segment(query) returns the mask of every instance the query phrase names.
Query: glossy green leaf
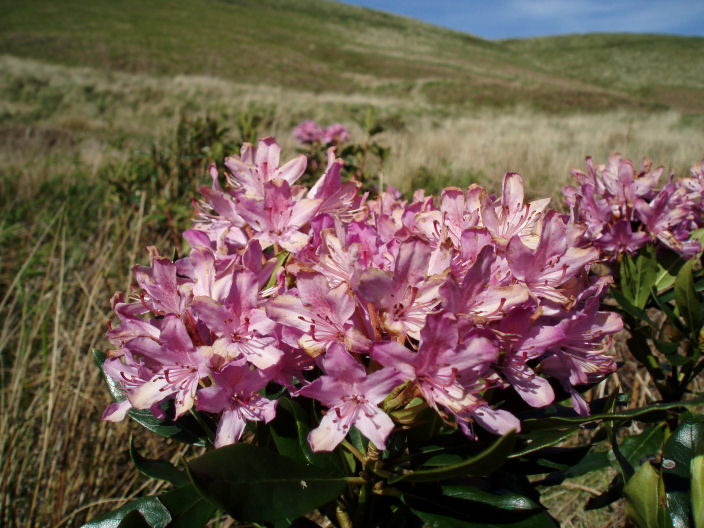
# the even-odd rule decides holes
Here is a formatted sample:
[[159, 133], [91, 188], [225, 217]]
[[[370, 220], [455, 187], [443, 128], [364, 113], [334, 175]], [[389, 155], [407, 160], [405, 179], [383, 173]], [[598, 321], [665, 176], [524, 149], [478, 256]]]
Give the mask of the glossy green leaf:
[[569, 437], [573, 435], [580, 430], [579, 424], [570, 425], [568, 428], [557, 428], [549, 430], [540, 429], [527, 433], [518, 435], [518, 443], [523, 446], [509, 456], [509, 458], [515, 458], [526, 455], [557, 444]]
[[680, 332], [687, 335], [687, 328], [682, 322], [680, 318], [676, 315], [674, 311], [670, 306], [668, 302], [661, 297], [654, 294], [653, 298], [658, 308], [664, 312], [667, 317], [669, 322]]
[[585, 506], [585, 510], [600, 509], [622, 498], [624, 485], [622, 474], [618, 473], [610, 483], [606, 490], [598, 496], [589, 498]]
[[[663, 445], [665, 438], [667, 426], [661, 423], [657, 425], [648, 427], [641, 433], [637, 435], [626, 437], [619, 445], [619, 450], [629, 463], [634, 467], [638, 465], [643, 458], [649, 455], [655, 456], [659, 453]], [[609, 451], [609, 457], [613, 465], [617, 464], [615, 458]]]
[[127, 513], [120, 523], [119, 522], [118, 528], [151, 528], [151, 526], [145, 519], [138, 510], [132, 510], [131, 512]]
[[691, 479], [691, 503], [694, 528], [704, 528], [704, 455], [700, 455], [693, 458], [690, 465]]
[[500, 494], [488, 492], [476, 487], [468, 486], [441, 486], [442, 494], [448, 497], [457, 498], [474, 502], [486, 504], [500, 509], [521, 511], [528, 510], [541, 510], [544, 508], [538, 503], [526, 496], [515, 493], [507, 492]]
[[663, 403], [652, 404], [645, 407], [632, 409], [610, 413], [599, 413], [588, 416], [553, 416], [541, 418], [527, 418], [522, 421], [522, 426], [524, 430], [530, 430], [547, 429], [562, 426], [566, 424], [584, 424], [604, 420], [641, 419], [648, 415], [676, 409], [680, 409], [700, 405], [704, 402], [704, 398], [700, 397], [695, 399], [687, 401]]
[[246, 444], [235, 444], [211, 451], [189, 462], [188, 467], [192, 481], [202, 495], [240, 521], [268, 521], [302, 515], [335, 499], [346, 487], [346, 477], [332, 475], [318, 467], [305, 464], [267, 449]]
[[298, 402], [286, 397], [280, 397], [278, 401], [276, 418], [270, 425], [270, 431], [278, 452], [282, 455], [295, 459], [301, 462], [324, 468], [335, 474], [341, 474], [345, 473], [339, 456], [334, 452], [322, 452], [316, 453], [311, 450], [308, 440], [308, 435], [311, 429], [309, 417], [304, 408]]
[[[83, 528], [117, 528], [126, 515], [134, 511], [138, 511], [151, 528], [166, 528], [172, 519], [170, 512], [162, 502], [156, 497], [151, 496], [137, 499], [129, 502], [120, 508], [91, 521], [83, 525]], [[131, 516], [132, 522], [136, 522], [135, 517]]]
[[667, 250], [662, 250], [658, 255], [657, 263], [658, 265], [657, 275], [653, 286], [658, 293], [665, 291], [674, 284], [677, 274], [686, 261], [683, 258], [673, 251]]
[[[198, 445], [205, 445], [204, 433], [202, 434], [200, 425], [191, 417], [185, 416], [176, 421], [168, 420], [159, 420], [148, 410], [130, 409], [127, 414], [138, 423], [147, 429], [161, 436], [187, 443]], [[116, 382], [103, 372], [103, 377], [113, 398], [117, 402], [124, 401], [126, 397], [124, 393], [119, 387]], [[107, 356], [103, 352], [93, 349], [93, 353], [96, 361], [102, 370], [102, 365]]]
[[189, 480], [187, 474], [183, 471], [179, 470], [167, 461], [163, 460], [148, 459], [140, 455], [134, 446], [133, 437], [130, 435], [129, 446], [130, 456], [134, 464], [140, 472], [149, 477], [170, 482], [176, 486], [181, 486], [189, 484]]
[[689, 490], [667, 491], [667, 479], [664, 479], [665, 483], [666, 491], [667, 512], [669, 513], [669, 524], [674, 528], [690, 528], [691, 524], [690, 505], [690, 495]]
[[190, 483], [186, 486], [174, 489], [160, 496], [160, 499], [169, 511], [173, 519], [167, 528], [199, 528], [204, 527], [216, 512], [216, 506], [202, 497], [200, 494]]
[[651, 290], [657, 279], [658, 273], [658, 265], [652, 250], [649, 246], [635, 257], [625, 254], [620, 266], [621, 277], [620, 285], [622, 294], [630, 301], [632, 305], [641, 310], [646, 306]]
[[641, 528], [654, 528], [661, 526], [661, 517], [660, 510], [665, 507], [665, 491], [663, 481], [651, 464], [647, 462], [641, 465], [624, 487], [624, 494], [626, 498], [626, 512], [630, 519]]
[[410, 508], [413, 513], [424, 522], [424, 527], [453, 528], [457, 527], [474, 528], [555, 528], [557, 525], [541, 507], [537, 509], [504, 509], [496, 508], [486, 503], [477, 502], [450, 497], [434, 495], [432, 490], [421, 490], [419, 493], [404, 492], [403, 500]]
[[683, 265], [677, 276], [674, 286], [675, 301], [679, 312], [691, 330], [693, 334], [698, 336], [700, 330], [702, 326], [701, 305], [699, 298], [694, 286], [692, 271], [694, 260], [691, 260]]
[[694, 415], [690, 414], [685, 416], [683, 422], [672, 434], [663, 447], [663, 460], [667, 467], [667, 472], [682, 478], [689, 480], [690, 476], [690, 468], [691, 460], [695, 457], [704, 454], [704, 424], [701, 419]]
[[389, 478], [389, 483], [406, 482], [434, 482], [459, 477], [488, 475], [502, 465], [512, 450], [515, 440], [515, 432], [511, 432], [499, 438], [488, 448], [475, 456], [465, 459], [461, 463], [429, 469], [419, 470]]
[[627, 314], [634, 318], [635, 320], [643, 322], [655, 327], [655, 325], [646, 312], [642, 309], [634, 305], [632, 301], [615, 288], [611, 288], [611, 294], [618, 303], [619, 307]]

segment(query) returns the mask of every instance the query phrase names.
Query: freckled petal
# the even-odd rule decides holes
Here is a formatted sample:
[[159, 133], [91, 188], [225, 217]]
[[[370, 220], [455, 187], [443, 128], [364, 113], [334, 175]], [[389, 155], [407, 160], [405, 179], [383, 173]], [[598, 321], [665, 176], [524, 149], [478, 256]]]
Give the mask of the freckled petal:
[[217, 448], [236, 443], [240, 438], [245, 428], [247, 421], [235, 410], [228, 410], [223, 412], [216, 433], [214, 445]]
[[327, 374], [339, 378], [344, 378], [350, 381], [360, 380], [366, 378], [366, 369], [354, 357], [347, 352], [344, 346], [339, 343], [334, 343], [329, 348], [323, 361], [323, 368]]
[[147, 409], [159, 402], [174, 392], [174, 390], [169, 390], [170, 388], [168, 383], [163, 376], [155, 375], [135, 390], [128, 392], [128, 399], [136, 409]]
[[254, 156], [254, 161], [259, 169], [262, 176], [265, 181], [269, 179], [270, 177], [278, 167], [280, 158], [280, 154], [281, 148], [273, 137], [269, 136], [259, 141]]
[[522, 208], [524, 199], [524, 187], [522, 177], [517, 173], [508, 172], [505, 175], [502, 187], [502, 206], [507, 207], [510, 214], [513, 214], [517, 211]]
[[126, 399], [121, 402], [115, 402], [109, 405], [105, 410], [102, 416], [102, 419], [107, 421], [116, 422], [122, 421], [126, 417], [127, 413], [132, 407], [132, 405], [129, 400]]
[[394, 428], [394, 424], [391, 418], [378, 408], [370, 405], [364, 405], [357, 415], [357, 418], [354, 424], [357, 429], [377, 447], [382, 450], [386, 448], [386, 440]]
[[506, 411], [493, 409], [487, 406], [483, 406], [476, 409], [470, 413], [479, 425], [489, 431], [499, 435], [503, 435], [513, 430], [520, 432], [521, 429], [520, 420], [510, 413]]
[[323, 417], [319, 426], [308, 433], [308, 441], [311, 448], [314, 452], [327, 451], [333, 451], [345, 437], [349, 431], [350, 426], [345, 419], [338, 419], [334, 409], [330, 409], [327, 414]]
[[542, 407], [551, 404], [555, 397], [554, 392], [548, 380], [537, 375], [528, 367], [524, 365], [518, 365], [504, 370], [504, 374], [513, 387], [523, 399], [527, 403], [533, 407]]
[[305, 155], [302, 154], [289, 161], [278, 169], [277, 169], [274, 176], [285, 180], [289, 185], [293, 185], [301, 176], [305, 171], [307, 164], [307, 159]]
[[372, 347], [371, 355], [372, 359], [386, 366], [394, 368], [400, 372], [409, 380], [415, 379], [416, 375], [414, 363], [417, 361], [417, 356], [410, 351], [405, 347], [394, 341], [389, 341], [384, 343], [375, 343]]
[[310, 328], [311, 323], [306, 321], [311, 319], [311, 314], [303, 305], [300, 299], [292, 295], [280, 295], [266, 304], [266, 313], [268, 317], [277, 322], [284, 325], [293, 327], [304, 332], [308, 332]]
[[279, 244], [283, 249], [292, 253], [296, 253], [302, 250], [308, 243], [310, 236], [294, 229], [290, 229], [277, 239]]
[[229, 402], [229, 395], [226, 389], [219, 385], [212, 385], [202, 389], [198, 393], [197, 410], [215, 413], [219, 412], [226, 408]]

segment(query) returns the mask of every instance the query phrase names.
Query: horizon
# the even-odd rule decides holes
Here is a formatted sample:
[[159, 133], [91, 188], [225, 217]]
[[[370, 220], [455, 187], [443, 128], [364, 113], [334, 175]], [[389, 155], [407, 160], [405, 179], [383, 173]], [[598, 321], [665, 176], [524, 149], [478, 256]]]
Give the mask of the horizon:
[[437, 26], [466, 33], [489, 40], [532, 38], [578, 34], [603, 33], [659, 34], [695, 37], [704, 37], [704, 3], [691, 0], [676, 0], [666, 3], [655, 0], [585, 0], [578, 2], [567, 0], [497, 0], [491, 3], [474, 0], [435, 0], [432, 10], [427, 8], [427, 3], [422, 0], [334, 0], [339, 2], [416, 19]]

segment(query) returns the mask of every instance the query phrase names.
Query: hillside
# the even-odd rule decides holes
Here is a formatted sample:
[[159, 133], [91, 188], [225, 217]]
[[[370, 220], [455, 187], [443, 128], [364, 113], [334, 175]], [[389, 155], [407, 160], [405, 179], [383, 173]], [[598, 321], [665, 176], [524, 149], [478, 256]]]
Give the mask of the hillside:
[[618, 107], [649, 109], [673, 108], [697, 112], [704, 112], [704, 38], [590, 35], [513, 41], [488, 41], [390, 14], [322, 0], [175, 0], [167, 4], [156, 0], [95, 0], [89, 3], [79, 0], [17, 2], [2, 0], [3, 22], [0, 26], [0, 53], [66, 64], [137, 73], [209, 75], [237, 81], [312, 90], [411, 98], [432, 104], [508, 106], [520, 102], [541, 111], [600, 110]]
[[[125, 500], [158, 491], [165, 484], [147, 485], [130, 460], [128, 447], [132, 433], [139, 451], [149, 458], [171, 456], [173, 464], [196, 454], [146, 432], [132, 421], [109, 425], [99, 419], [110, 399], [90, 351], [110, 349], [105, 336], [112, 292], [130, 289], [132, 264], [147, 263], [149, 244], [171, 256], [181, 231], [190, 225], [191, 201], [202, 181], [210, 182], [205, 164], [236, 152], [240, 142], [273, 134], [282, 145], [282, 160], [290, 159], [300, 147], [291, 132], [300, 121], [312, 118], [324, 126], [339, 121], [350, 128], [352, 143], [368, 145], [367, 129], [384, 128], [374, 139], [389, 156], [368, 170], [374, 182], [393, 185], [408, 194], [420, 186], [434, 193], [444, 186], [480, 183], [493, 193], [499, 192], [504, 171], [520, 171], [530, 197], [554, 196], [557, 208], [571, 167], [583, 167], [586, 154], [601, 162], [615, 150], [638, 162], [645, 155], [681, 175], [704, 155], [704, 39], [626, 35], [588, 35], [512, 41], [488, 41], [392, 15], [322, 0], [0, 0], [0, 299], [0, 490], [0, 526], [74, 526], [119, 506]], [[565, 527], [623, 525], [605, 510], [582, 513], [565, 503], [562, 488], [553, 498]], [[584, 490], [605, 489], [610, 481], [602, 476], [577, 482]], [[592, 493], [585, 491], [572, 504], [584, 504]], [[235, 524], [224, 519], [216, 525], [229, 528]]]

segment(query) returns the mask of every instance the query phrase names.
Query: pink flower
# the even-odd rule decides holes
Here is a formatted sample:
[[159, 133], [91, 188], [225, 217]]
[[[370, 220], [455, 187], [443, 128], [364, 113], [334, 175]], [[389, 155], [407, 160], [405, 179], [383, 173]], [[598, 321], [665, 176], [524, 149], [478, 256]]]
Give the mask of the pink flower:
[[279, 181], [285, 181], [289, 186], [294, 184], [305, 172], [307, 161], [306, 157], [302, 154], [291, 160], [279, 168], [280, 154], [281, 148], [272, 136], [259, 141], [257, 148], [253, 149], [252, 144], [246, 143], [242, 146], [240, 158], [235, 156], [226, 158], [225, 165], [231, 174], [227, 176], [228, 183], [237, 191], [243, 192], [247, 197], [260, 200], [264, 198], [264, 188], [267, 183]]
[[507, 411], [491, 409], [479, 394], [490, 386], [495, 375], [489, 366], [498, 358], [498, 351], [488, 338], [469, 334], [460, 340], [456, 318], [448, 313], [429, 316], [421, 334], [418, 352], [414, 353], [395, 341], [373, 344], [372, 358], [384, 365], [398, 370], [407, 380], [415, 383], [426, 402], [438, 412], [442, 407], [453, 415], [466, 434], [471, 435], [469, 423], [473, 417], [483, 426], [496, 433], [503, 434], [512, 429], [520, 429], [520, 422]]
[[482, 201], [481, 214], [482, 222], [491, 234], [498, 246], [504, 247], [514, 236], [518, 236], [525, 245], [531, 248], [536, 246], [539, 223], [550, 200], [549, 198], [537, 200], [524, 205], [524, 188], [521, 176], [517, 173], [509, 173], [504, 176], [501, 203], [494, 203], [485, 196]]
[[230, 363], [220, 371], [212, 374], [215, 384], [200, 390], [198, 394], [197, 409], [213, 413], [222, 413], [217, 429], [214, 444], [216, 448], [235, 443], [239, 440], [248, 421], [261, 421], [268, 423], [275, 418], [277, 402], [268, 399], [257, 393], [269, 382], [268, 377], [260, 370], [251, 370], [247, 364]]
[[163, 321], [158, 343], [148, 338], [136, 338], [126, 345], [139, 354], [146, 356], [155, 366], [151, 369], [154, 373], [150, 379], [128, 391], [127, 396], [134, 408], [147, 409], [167, 398], [170, 394], [175, 396], [176, 418], [180, 417], [193, 406], [199, 381], [210, 374], [210, 357], [203, 347], [194, 347], [187, 330], [179, 318], [173, 315], [167, 315]]
[[216, 349], [223, 352], [225, 361], [230, 361], [244, 358], [258, 368], [265, 369], [275, 365], [281, 358], [283, 353], [277, 348], [277, 340], [269, 335], [274, 331], [275, 324], [266, 315], [263, 309], [258, 308], [259, 281], [254, 273], [244, 270], [229, 276], [230, 286], [218, 300], [205, 296], [195, 297], [191, 309], [201, 322], [206, 324], [209, 330], [214, 336]]
[[550, 211], [544, 221], [543, 228], [538, 237], [537, 247], [533, 250], [525, 246], [519, 236], [514, 236], [508, 244], [507, 259], [511, 271], [517, 279], [525, 283], [534, 295], [560, 303], [567, 303], [570, 299], [561, 286], [598, 259], [599, 253], [595, 247], [580, 247], [581, 229], [573, 224], [565, 224], [556, 211]]
[[612, 281], [611, 277], [601, 277], [579, 295], [574, 309], [558, 318], [557, 328], [564, 334], [564, 338], [548, 347], [549, 355], [541, 360], [542, 371], [559, 380], [572, 396], [573, 407], [580, 415], [588, 414], [586, 403], [573, 385], [592, 383], [616, 370], [616, 364], [613, 357], [606, 355], [611, 343], [611, 335], [623, 329], [623, 320], [615, 313], [598, 311], [601, 297]]
[[338, 344], [334, 344], [328, 351], [322, 361], [322, 368], [325, 374], [299, 390], [296, 394], [321, 401], [328, 409], [319, 426], [309, 433], [308, 440], [313, 451], [332, 451], [345, 437], [353, 425], [379, 449], [385, 449], [387, 437], [395, 427], [391, 418], [378, 408], [378, 404], [382, 402], [394, 387], [402, 383], [402, 377], [392, 369], [382, 369], [368, 375], [363, 365], [357, 361]]
[[370, 269], [363, 273], [357, 286], [357, 290], [361, 297], [374, 305], [382, 328], [395, 336], [407, 335], [416, 339], [420, 336], [420, 330], [425, 324], [425, 318], [439, 305], [438, 291], [443, 279], [436, 277], [428, 277], [427, 272], [430, 259], [430, 249], [428, 244], [418, 239], [409, 239], [401, 244], [396, 260], [393, 274], [377, 269]]
[[336, 144], [344, 142], [349, 140], [350, 136], [349, 131], [345, 126], [339, 123], [333, 123], [327, 127], [323, 133], [323, 142], [327, 144]]
[[238, 211], [254, 232], [253, 237], [260, 241], [262, 248], [266, 248], [275, 243], [288, 251], [293, 252], [301, 251], [308, 242], [310, 235], [300, 229], [313, 218], [322, 200], [310, 199], [295, 199], [287, 182], [283, 180], [275, 180], [264, 185], [264, 198], [263, 202], [245, 197], [238, 197], [237, 202]]
[[293, 134], [295, 139], [303, 143], [311, 143], [320, 142], [323, 138], [323, 132], [320, 126], [314, 120], [305, 120], [297, 125], [294, 129]]
[[323, 275], [311, 273], [303, 273], [298, 276], [298, 297], [291, 295], [281, 295], [267, 303], [267, 314], [274, 320], [281, 324], [298, 329], [301, 333], [296, 342], [304, 351], [313, 357], [317, 356], [336, 343], [344, 343], [348, 349], [359, 352], [368, 350], [371, 342], [355, 325], [353, 315], [356, 309], [355, 299], [350, 293], [346, 283], [341, 283], [331, 289]]

